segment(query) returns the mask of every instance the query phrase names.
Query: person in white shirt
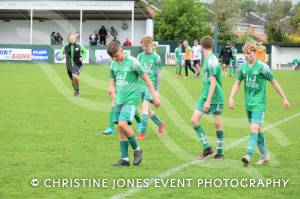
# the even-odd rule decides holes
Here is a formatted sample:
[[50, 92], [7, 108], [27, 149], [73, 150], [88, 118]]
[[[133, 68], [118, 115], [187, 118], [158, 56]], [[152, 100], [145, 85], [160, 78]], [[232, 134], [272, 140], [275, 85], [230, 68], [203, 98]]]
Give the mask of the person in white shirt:
[[193, 64], [195, 68], [196, 72], [195, 76], [198, 77], [199, 77], [200, 73], [200, 69], [199, 71], [202, 55], [201, 50], [201, 46], [199, 45], [197, 40], [194, 40], [194, 46], [192, 48], [192, 56]]

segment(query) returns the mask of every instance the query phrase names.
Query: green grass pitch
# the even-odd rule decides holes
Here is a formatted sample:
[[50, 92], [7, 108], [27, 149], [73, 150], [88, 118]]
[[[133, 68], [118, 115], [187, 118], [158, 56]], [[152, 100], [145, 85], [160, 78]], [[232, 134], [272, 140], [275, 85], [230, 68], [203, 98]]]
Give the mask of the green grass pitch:
[[[231, 87], [234, 81], [233, 77], [223, 78], [223, 85], [225, 93], [224, 120], [225, 142], [225, 161], [215, 162], [209, 159], [201, 162], [194, 161], [202, 148], [191, 126], [190, 119], [195, 104], [202, 86], [202, 81], [191, 77], [187, 80], [175, 77], [175, 69], [167, 66], [162, 73], [161, 108], [156, 111], [166, 123], [166, 136], [160, 139], [156, 134], [156, 129], [153, 124], [149, 129], [148, 139], [139, 142], [144, 151], [143, 161], [141, 165], [136, 167], [115, 168], [110, 165], [119, 159], [119, 147], [117, 134], [106, 136], [100, 132], [107, 126], [110, 107], [110, 99], [107, 92], [108, 82], [108, 67], [96, 65], [86, 65], [81, 75], [81, 97], [73, 97], [71, 87], [64, 65], [0, 63], [0, 199], [31, 198], [108, 198], [112, 197], [127, 198], [278, 198], [299, 198], [300, 190], [300, 133], [299, 129], [300, 119], [300, 96], [299, 92], [300, 78], [300, 72], [274, 71], [276, 79], [282, 84], [292, 106], [289, 110], [284, 110], [280, 98], [268, 82], [268, 105], [264, 124], [268, 149], [273, 160], [268, 165], [258, 166], [253, 164], [259, 157], [257, 148], [249, 168], [243, 168], [240, 160], [246, 149], [248, 130], [247, 122], [243, 99], [242, 87], [236, 97], [236, 107], [232, 112], [228, 107], [228, 99]], [[190, 178], [194, 180], [199, 179], [243, 179], [257, 178], [290, 179], [286, 187], [275, 188], [211, 187], [198, 187], [194, 185], [185, 188], [157, 187], [151, 186], [141, 189], [137, 189], [128, 187], [112, 189], [112, 180], [121, 178], [128, 179], [181, 179]], [[108, 179], [108, 187], [99, 188], [91, 187], [70, 188], [46, 187], [42, 185], [44, 179]], [[210, 116], [205, 116], [202, 121], [210, 143], [215, 147], [215, 132]], [[31, 186], [31, 179], [36, 179], [40, 180], [40, 185], [36, 187]]]

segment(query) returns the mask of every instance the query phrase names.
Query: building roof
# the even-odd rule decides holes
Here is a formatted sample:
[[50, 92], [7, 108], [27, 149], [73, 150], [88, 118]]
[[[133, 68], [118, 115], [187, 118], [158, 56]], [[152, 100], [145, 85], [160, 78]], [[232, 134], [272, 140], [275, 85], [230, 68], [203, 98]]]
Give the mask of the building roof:
[[264, 26], [266, 22], [266, 20], [262, 17], [253, 12], [248, 12], [245, 14], [245, 18], [244, 18], [241, 23], [250, 24], [256, 26]]
[[[131, 16], [131, 11], [113, 10], [83, 10], [83, 20], [127, 20], [131, 19], [132, 15]], [[74, 20], [79, 20], [79, 10], [34, 10], [33, 15], [35, 20], [55, 20], [59, 19]], [[134, 16], [135, 20], [153, 19], [159, 10], [155, 7], [144, 0], [135, 1], [134, 6]], [[19, 9], [15, 10], [9, 9], [0, 9], [0, 20], [19, 20], [30, 19], [30, 10], [25, 10]], [[77, 0], [72, 0], [75, 2], [82, 2]], [[112, 3], [117, 1], [111, 0]], [[117, 0], [120, 1], [126, 1], [124, 0]], [[56, 0], [51, 0], [54, 1]]]

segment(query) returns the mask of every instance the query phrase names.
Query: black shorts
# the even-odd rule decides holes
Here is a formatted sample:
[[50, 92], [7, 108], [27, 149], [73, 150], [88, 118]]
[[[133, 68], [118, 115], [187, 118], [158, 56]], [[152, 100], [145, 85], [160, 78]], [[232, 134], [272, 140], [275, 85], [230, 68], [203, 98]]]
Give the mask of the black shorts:
[[229, 65], [230, 63], [230, 59], [226, 60], [222, 60], [222, 64]]
[[191, 60], [185, 60], [185, 67], [191, 67]]
[[193, 64], [194, 66], [199, 65], [200, 67], [200, 60], [193, 60]]
[[81, 66], [78, 66], [76, 65], [72, 67], [67, 67], [67, 72], [70, 79], [72, 79], [72, 75], [74, 74], [79, 76], [81, 71]]

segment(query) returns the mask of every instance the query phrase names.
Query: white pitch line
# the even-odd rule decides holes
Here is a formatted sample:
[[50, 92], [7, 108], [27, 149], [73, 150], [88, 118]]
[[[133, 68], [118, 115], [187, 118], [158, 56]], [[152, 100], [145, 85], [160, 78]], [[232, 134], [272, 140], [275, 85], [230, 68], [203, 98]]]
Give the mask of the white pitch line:
[[[194, 160], [180, 165], [174, 168], [168, 169], [168, 170], [164, 172], [159, 174], [154, 178], [151, 178], [150, 183], [148, 184], [153, 184], [155, 178], [164, 178], [168, 177], [184, 169], [193, 165], [199, 164], [203, 162], [204, 161]], [[300, 116], [300, 112], [297, 113], [286, 118], [282, 120], [278, 121], [263, 129], [263, 131], [269, 130], [277, 126], [287, 122], [299, 116]], [[142, 189], [144, 187], [141, 187], [137, 188], [133, 188], [129, 190], [124, 193], [118, 194], [116, 195], [111, 197], [111, 199], [122, 199], [135, 193]], [[240, 139], [233, 143], [229, 146], [224, 149], [224, 151], [225, 151], [241, 143], [245, 140], [246, 140], [248, 136], [247, 136]]]

